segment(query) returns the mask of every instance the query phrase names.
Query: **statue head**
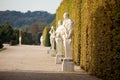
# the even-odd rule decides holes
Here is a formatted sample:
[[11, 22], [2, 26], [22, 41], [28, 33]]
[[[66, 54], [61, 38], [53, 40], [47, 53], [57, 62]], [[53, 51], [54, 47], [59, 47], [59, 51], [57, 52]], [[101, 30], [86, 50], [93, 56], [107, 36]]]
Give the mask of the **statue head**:
[[62, 20], [59, 20], [58, 22], [58, 26], [62, 25]]
[[53, 25], [51, 28], [52, 29], [54, 29]]
[[63, 15], [63, 16], [64, 19], [68, 19], [69, 17], [68, 11], [67, 13], [66, 11]]
[[51, 28], [51, 31], [52, 33], [55, 32], [55, 29], [53, 25]]

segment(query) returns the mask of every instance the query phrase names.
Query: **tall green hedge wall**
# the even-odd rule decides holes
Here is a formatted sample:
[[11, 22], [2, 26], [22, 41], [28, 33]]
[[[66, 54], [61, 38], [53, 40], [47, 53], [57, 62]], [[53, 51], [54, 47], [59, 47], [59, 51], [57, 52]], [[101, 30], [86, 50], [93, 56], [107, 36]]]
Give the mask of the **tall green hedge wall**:
[[76, 64], [80, 64], [81, 67], [89, 73], [97, 76], [103, 79], [104, 80], [119, 80], [120, 72], [119, 67], [120, 69], [120, 0], [63, 0], [56, 12], [56, 26], [59, 19], [61, 19], [63, 20], [63, 14], [64, 12], [68, 12], [70, 16], [70, 17], [74, 22], [75, 23], [74, 28], [74, 33], [72, 39], [72, 49], [71, 47], [72, 55], [73, 59]]
[[42, 34], [44, 41], [43, 42], [44, 46], [50, 46], [50, 37], [49, 30], [50, 32], [50, 27], [45, 27], [43, 31], [43, 34]]

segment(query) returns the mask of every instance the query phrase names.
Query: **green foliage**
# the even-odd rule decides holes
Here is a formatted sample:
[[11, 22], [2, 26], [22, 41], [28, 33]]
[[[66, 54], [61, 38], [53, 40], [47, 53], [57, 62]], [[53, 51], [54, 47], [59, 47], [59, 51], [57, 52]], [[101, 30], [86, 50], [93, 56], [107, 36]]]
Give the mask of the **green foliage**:
[[19, 44], [18, 43], [18, 41], [16, 40], [11, 40], [10, 43], [11, 46]]
[[5, 24], [4, 22], [4, 24], [0, 26], [0, 38], [3, 44], [4, 43], [10, 43], [11, 45], [14, 44], [18, 44], [18, 30], [14, 30], [7, 21]]
[[8, 42], [10, 42], [11, 38], [12, 38], [13, 30], [11, 26], [10, 27], [9, 23], [4, 23], [0, 28], [0, 38], [2, 39], [3, 43]]
[[[83, 0], [82, 5], [81, 14], [81, 64], [79, 65], [83, 66], [81, 67], [90, 73], [102, 78], [105, 80], [119, 80], [119, 76], [118, 76], [120, 72], [118, 68], [120, 65], [120, 56], [119, 52], [120, 46], [120, 33], [119, 19], [120, 16], [119, 15], [120, 12], [119, 7], [120, 3], [116, 2], [118, 0], [106, 0], [105, 2], [102, 0], [99, 1], [93, 0], [93, 2], [92, 2], [88, 0], [85, 1]], [[115, 16], [119, 16], [119, 17], [117, 17]]]
[[1, 38], [0, 41], [0, 48], [3, 48], [3, 44]]
[[23, 27], [22, 25], [22, 29], [24, 32], [28, 32], [28, 31], [30, 27], [30, 25], [24, 25]]
[[24, 44], [26, 44], [31, 45], [36, 43], [34, 41], [31, 33], [23, 32], [22, 30], [22, 39], [21, 43]]
[[1, 26], [4, 22], [8, 21], [13, 27], [19, 27], [17, 28], [24, 26], [25, 25], [29, 25], [36, 22], [41, 22], [42, 23], [49, 24], [54, 20], [55, 16], [55, 14], [51, 14], [47, 12], [43, 11], [35, 11], [33, 12], [29, 11], [25, 13], [23, 13], [16, 11], [0, 11], [0, 22]]
[[41, 45], [40, 40], [42, 33], [38, 32], [37, 35], [37, 44], [39, 44], [40, 46], [40, 43]]
[[[28, 28], [28, 32], [24, 32], [21, 28], [22, 32], [22, 36], [21, 34], [22, 38], [22, 44], [26, 44], [30, 45], [34, 44], [35, 45], [39, 45], [40, 43], [40, 37], [42, 33], [42, 31], [44, 27], [45, 24], [44, 24], [35, 23], [31, 25], [31, 32]], [[0, 28], [0, 38], [3, 42], [4, 43], [10, 43], [10, 45], [17, 45], [19, 42], [19, 30], [18, 29], [14, 29], [8, 24], [10, 23], [4, 23], [4, 25], [1, 25]]]
[[30, 44], [39, 45], [40, 43], [40, 37], [42, 33], [44, 28], [46, 25], [47, 24], [41, 23], [35, 22], [37, 23], [30, 24], [32, 25], [27, 25], [23, 27], [22, 28], [23, 34], [24, 32], [23, 37], [23, 44], [29, 44], [32, 45]]
[[12, 35], [10, 36], [12, 36], [10, 41], [10, 45], [17, 45], [19, 42], [19, 31], [16, 29], [14, 29]]
[[50, 28], [49, 27], [45, 27], [43, 33], [44, 45], [45, 46], [50, 46], [50, 33], [49, 35]]
[[72, 40], [72, 47], [71, 49], [72, 53], [72, 57], [75, 63], [79, 64], [80, 62], [80, 66], [89, 73], [92, 74], [93, 74], [103, 79], [104, 80], [119, 80], [120, 70], [119, 71], [120, 63], [120, 0], [63, 0], [61, 4], [58, 8], [56, 12], [56, 26], [59, 19], [61, 19], [63, 20], [63, 14], [64, 12], [68, 12], [70, 16], [70, 18], [72, 18], [75, 24], [74, 27], [74, 32]]

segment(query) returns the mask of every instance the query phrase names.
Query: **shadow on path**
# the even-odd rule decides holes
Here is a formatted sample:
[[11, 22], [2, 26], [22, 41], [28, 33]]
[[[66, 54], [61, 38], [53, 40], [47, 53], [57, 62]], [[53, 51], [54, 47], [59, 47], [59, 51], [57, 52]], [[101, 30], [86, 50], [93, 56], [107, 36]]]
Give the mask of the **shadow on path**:
[[0, 80], [99, 80], [97, 79], [92, 77], [91, 79], [90, 76], [85, 74], [73, 73], [66, 73], [60, 72], [62, 73], [50, 72], [32, 72], [28, 71], [24, 72], [14, 71], [16, 72], [12, 71], [14, 72], [10, 71], [0, 71]]

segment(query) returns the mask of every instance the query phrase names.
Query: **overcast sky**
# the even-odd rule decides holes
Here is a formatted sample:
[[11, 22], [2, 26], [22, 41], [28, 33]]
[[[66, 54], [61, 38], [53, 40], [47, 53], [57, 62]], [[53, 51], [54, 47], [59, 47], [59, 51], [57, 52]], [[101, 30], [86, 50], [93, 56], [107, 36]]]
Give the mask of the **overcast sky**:
[[63, 0], [0, 0], [0, 11], [10, 10], [14, 10], [23, 12], [27, 12], [28, 10], [33, 11], [42, 11], [40, 10], [44, 11], [47, 11], [51, 13], [55, 13], [56, 11], [56, 10], [62, 1]]

